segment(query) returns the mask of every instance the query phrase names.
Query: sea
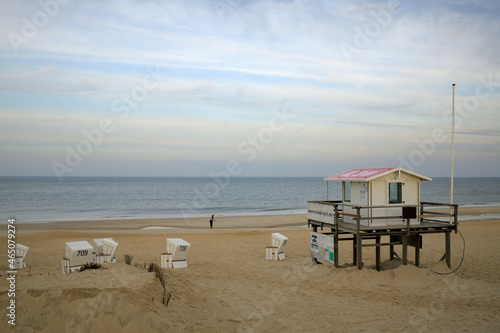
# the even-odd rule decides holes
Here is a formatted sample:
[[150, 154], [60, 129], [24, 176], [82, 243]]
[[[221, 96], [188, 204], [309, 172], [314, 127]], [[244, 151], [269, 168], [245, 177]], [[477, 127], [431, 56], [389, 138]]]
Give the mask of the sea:
[[[306, 214], [306, 201], [327, 200], [327, 186], [322, 177], [234, 177], [230, 178], [190, 177], [67, 177], [60, 180], [55, 177], [0, 177], [0, 224], [4, 224], [12, 217], [19, 223], [42, 223], [60, 221], [77, 221], [111, 219], [135, 219], [181, 217], [187, 218], [217, 216], [242, 216], [288, 214]], [[454, 203], [467, 207], [488, 206], [500, 206], [500, 178], [460, 177], [454, 178]], [[434, 180], [421, 182], [421, 201], [450, 202], [450, 178], [432, 178]], [[328, 182], [328, 200], [341, 200], [341, 184], [337, 182]], [[495, 216], [483, 216], [490, 218]]]

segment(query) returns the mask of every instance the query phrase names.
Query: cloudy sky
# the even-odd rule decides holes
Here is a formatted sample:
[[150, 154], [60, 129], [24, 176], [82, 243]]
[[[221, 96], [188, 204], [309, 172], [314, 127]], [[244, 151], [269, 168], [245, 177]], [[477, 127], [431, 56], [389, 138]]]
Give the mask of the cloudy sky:
[[399, 166], [433, 177], [450, 175], [452, 83], [456, 84], [455, 176], [500, 176], [500, 2], [475, 0], [412, 1], [248, 0], [140, 1], [4, 0], [0, 12], [0, 175], [69, 176], [207, 176], [228, 173], [234, 176], [327, 176], [353, 168]]

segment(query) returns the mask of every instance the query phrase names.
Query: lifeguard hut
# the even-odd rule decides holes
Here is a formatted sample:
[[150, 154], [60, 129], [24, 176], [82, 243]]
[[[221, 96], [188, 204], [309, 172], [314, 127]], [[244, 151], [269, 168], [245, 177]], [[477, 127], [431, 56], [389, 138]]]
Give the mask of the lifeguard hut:
[[[377, 218], [387, 216], [396, 216], [401, 215], [401, 206], [412, 207], [416, 207], [420, 205], [420, 181], [431, 181], [431, 178], [400, 168], [374, 168], [370, 169], [354, 169], [323, 179], [328, 182], [334, 181], [342, 183], [342, 203], [344, 206], [344, 222], [355, 223], [355, 217], [346, 214], [356, 215], [356, 206], [372, 208], [360, 210], [363, 218], [360, 222], [362, 226], [375, 226], [396, 225], [405, 223], [405, 219], [401, 217], [395, 218]], [[410, 224], [419, 224], [420, 220], [413, 216], [410, 220]]]
[[[390, 246], [390, 260], [394, 255], [394, 246], [402, 245], [402, 263], [407, 264], [407, 249], [409, 245], [415, 247], [415, 265], [419, 266], [419, 251], [422, 245], [421, 234], [434, 233], [445, 233], [445, 254], [446, 262], [450, 267], [450, 234], [452, 230], [457, 230], [458, 206], [442, 203], [420, 202], [420, 182], [433, 180], [430, 178], [398, 167], [388, 168], [354, 169], [323, 179], [327, 182], [327, 201], [307, 201], [308, 216], [308, 224], [314, 229], [311, 233], [311, 256], [316, 263], [318, 259], [333, 263], [338, 267], [338, 242], [344, 240], [353, 240], [353, 262], [360, 270], [362, 266], [362, 247], [369, 246], [376, 246], [376, 267], [380, 270], [380, 246]], [[342, 200], [329, 201], [328, 185], [330, 181], [342, 182]], [[389, 242], [381, 243], [381, 236], [389, 236]], [[429, 207], [448, 209], [437, 211], [428, 211]], [[318, 232], [318, 227], [322, 231], [325, 227], [331, 228], [331, 232]], [[375, 240], [375, 243], [363, 244], [363, 240]], [[449, 218], [448, 222], [437, 218]], [[342, 238], [341, 235], [351, 235], [347, 238]]]

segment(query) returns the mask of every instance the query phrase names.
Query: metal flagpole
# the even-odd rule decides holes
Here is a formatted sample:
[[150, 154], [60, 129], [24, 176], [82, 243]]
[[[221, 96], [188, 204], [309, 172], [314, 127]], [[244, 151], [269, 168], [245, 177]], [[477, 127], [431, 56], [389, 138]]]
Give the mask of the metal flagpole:
[[[454, 176], [454, 141], [455, 119], [455, 84], [452, 84], [453, 89], [452, 106], [452, 142], [451, 163], [451, 171], [450, 192], [450, 203], [452, 206], [453, 202], [453, 198], [454, 182], [453, 184]], [[450, 223], [452, 223], [452, 218], [450, 215]], [[452, 207], [450, 207], [450, 211], [454, 211]]]

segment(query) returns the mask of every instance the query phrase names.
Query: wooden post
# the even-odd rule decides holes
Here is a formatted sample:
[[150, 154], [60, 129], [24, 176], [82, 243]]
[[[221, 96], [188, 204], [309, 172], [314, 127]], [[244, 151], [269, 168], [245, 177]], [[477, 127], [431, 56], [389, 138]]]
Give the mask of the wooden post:
[[357, 242], [357, 235], [355, 234], [353, 234], [353, 265], [357, 265], [357, 250], [356, 246]]
[[458, 222], [458, 205], [454, 205], [454, 214], [453, 212], [454, 218], [454, 226], [455, 234], [457, 234]]
[[407, 234], [403, 234], [402, 237], [402, 257], [403, 265], [407, 265], [407, 260], [408, 238]]
[[377, 271], [380, 271], [381, 266], [380, 261], [380, 244], [381, 236], [376, 236], [376, 267]]
[[390, 260], [392, 261], [394, 258], [394, 245], [390, 245], [389, 247], [390, 255]]
[[417, 266], [418, 267], [420, 263], [420, 234], [416, 234], [415, 249], [415, 266]]
[[451, 269], [451, 250], [450, 237], [451, 231], [446, 231], [445, 234], [445, 253], [447, 266]]
[[338, 233], [338, 216], [339, 218], [338, 209], [338, 205], [335, 205], [334, 207], [335, 211], [335, 215], [334, 219], [335, 223], [334, 242], [334, 255], [335, 267], [339, 268], [339, 264], [338, 262], [339, 258], [338, 249], [339, 248], [338, 244], [339, 240]]
[[356, 231], [357, 235], [356, 243], [357, 257], [357, 267], [359, 270], [362, 269], [362, 239], [360, 231], [360, 207], [356, 207], [357, 215], [357, 219], [356, 217], [357, 223]]
[[403, 237], [403, 264], [406, 265], [407, 265], [408, 261], [408, 243], [410, 236], [410, 220], [408, 217], [406, 220], [406, 229], [407, 227], [406, 233]]

